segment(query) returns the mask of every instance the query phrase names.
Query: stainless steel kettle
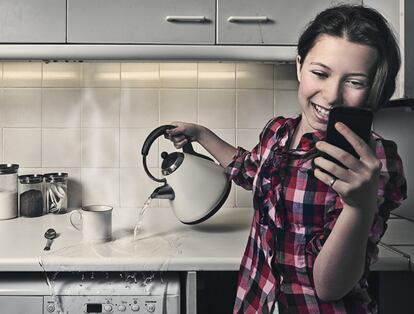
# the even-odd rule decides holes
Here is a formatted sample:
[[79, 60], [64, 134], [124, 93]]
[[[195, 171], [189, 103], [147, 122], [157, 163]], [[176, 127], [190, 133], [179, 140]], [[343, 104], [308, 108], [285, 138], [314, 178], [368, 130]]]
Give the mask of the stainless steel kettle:
[[161, 165], [162, 175], [165, 177], [160, 179], [153, 176], [147, 167], [146, 158], [153, 142], [160, 136], [165, 134], [168, 129], [176, 128], [172, 125], [164, 125], [157, 128], [150, 133], [144, 142], [141, 153], [143, 157], [143, 166], [145, 171], [150, 178], [157, 182], [163, 183], [163, 185], [156, 188], [150, 197], [160, 199], [169, 199], [172, 208], [177, 218], [184, 224], [197, 224], [206, 220], [216, 213], [224, 203], [228, 196], [231, 188], [231, 181], [228, 181], [224, 173], [224, 169], [210, 158], [206, 156], [195, 152], [190, 142], [183, 147], [183, 152], [176, 151], [171, 153], [164, 152], [160, 153], [163, 160]]

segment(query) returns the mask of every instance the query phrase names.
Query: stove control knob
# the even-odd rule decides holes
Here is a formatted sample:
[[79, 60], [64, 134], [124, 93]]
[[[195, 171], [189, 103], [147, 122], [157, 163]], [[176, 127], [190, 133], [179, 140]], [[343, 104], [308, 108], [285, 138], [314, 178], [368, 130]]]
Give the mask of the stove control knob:
[[120, 312], [125, 312], [126, 310], [126, 306], [124, 305], [120, 305], [119, 304], [118, 309]]
[[53, 304], [48, 304], [47, 306], [47, 310], [49, 313], [53, 313], [55, 310], [55, 305]]
[[104, 310], [104, 312], [109, 313], [113, 311], [113, 306], [110, 304], [105, 304], [103, 308]]
[[135, 312], [139, 311], [140, 309], [139, 305], [135, 304], [131, 305], [131, 310]]
[[147, 304], [147, 310], [149, 313], [153, 313], [155, 310], [155, 305], [153, 304]]

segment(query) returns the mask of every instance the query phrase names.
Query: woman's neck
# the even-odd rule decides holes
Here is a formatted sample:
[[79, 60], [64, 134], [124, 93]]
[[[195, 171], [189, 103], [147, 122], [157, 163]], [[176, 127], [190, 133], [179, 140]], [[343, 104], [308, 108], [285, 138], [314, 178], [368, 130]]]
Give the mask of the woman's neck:
[[290, 145], [289, 149], [296, 149], [299, 144], [300, 140], [302, 137], [304, 133], [303, 130], [303, 117], [302, 119], [297, 126], [294, 132], [292, 140], [290, 141]]

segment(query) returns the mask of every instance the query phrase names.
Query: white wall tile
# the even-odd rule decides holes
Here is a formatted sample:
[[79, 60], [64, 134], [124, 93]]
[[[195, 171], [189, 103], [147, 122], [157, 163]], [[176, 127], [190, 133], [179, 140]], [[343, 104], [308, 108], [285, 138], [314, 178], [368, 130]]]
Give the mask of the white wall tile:
[[42, 63], [34, 62], [3, 62], [3, 87], [41, 87], [42, 79]]
[[[69, 207], [78, 207], [82, 204], [103, 203], [115, 206], [140, 207], [156, 186], [143, 171], [141, 153], [142, 143], [150, 132], [159, 125], [177, 121], [195, 122], [205, 125], [234, 146], [239, 145], [249, 150], [257, 143], [259, 134], [267, 121], [275, 114], [291, 115], [298, 110], [296, 95], [297, 85], [294, 65], [214, 63], [116, 63], [96, 62], [78, 63], [2, 62], [0, 66], [0, 73], [5, 74], [0, 107], [0, 162], [15, 162], [21, 165], [19, 173], [39, 173], [64, 171], [72, 173], [69, 185]], [[152, 172], [160, 177], [159, 156], [161, 151], [177, 151], [171, 142], [162, 137], [153, 144], [148, 157], [148, 163]], [[224, 206], [252, 206], [251, 191], [245, 191], [233, 185], [230, 195]], [[209, 155], [199, 144], [193, 144], [197, 152]], [[154, 201], [151, 206], [169, 206], [167, 202]]]
[[211, 89], [207, 90], [199, 90], [198, 122], [201, 124], [210, 128], [235, 128], [236, 124], [235, 116], [236, 112], [236, 95], [235, 90], [226, 90]]
[[1, 75], [0, 76], [0, 87], [3, 87], [3, 63], [0, 63], [0, 68], [1, 72], [0, 70]]
[[[124, 128], [120, 128], [120, 167], [137, 167], [142, 168], [142, 156], [141, 152], [144, 141], [152, 130], [152, 129]], [[158, 167], [158, 141], [156, 141], [151, 145], [149, 153], [147, 157], [147, 167]]]
[[71, 127], [80, 127], [81, 121], [82, 90], [78, 88], [42, 88], [42, 126], [48, 128]]
[[[144, 171], [143, 168], [120, 168], [120, 207], [142, 207], [144, 203], [158, 185], [158, 183], [150, 179]], [[157, 200], [153, 200], [150, 205], [150, 207], [154, 207], [159, 205]], [[156, 173], [156, 169], [152, 168], [148, 170]]]
[[2, 93], [1, 110], [1, 124], [5, 127], [41, 127], [41, 89], [35, 88], [5, 88]]
[[275, 65], [274, 68], [274, 88], [277, 89], [284, 89], [297, 90], [299, 85], [298, 80], [297, 82], [296, 67], [294, 64], [282, 64], [280, 65]]
[[151, 127], [155, 128], [159, 122], [159, 91], [155, 89], [121, 89], [120, 125], [122, 127]]
[[[213, 132], [222, 139], [226, 142], [233, 146], [235, 146], [236, 140], [236, 134], [234, 129], [212, 129]], [[196, 147], [196, 151], [200, 153], [208, 156], [214, 159], [212, 155], [205, 150], [200, 144], [192, 144]]]
[[43, 168], [39, 167], [30, 168], [24, 167], [19, 167], [18, 172], [19, 177], [20, 175], [35, 174], [42, 174], [44, 173]]
[[120, 87], [120, 63], [89, 63], [82, 63], [83, 73], [83, 81], [82, 83], [84, 87]]
[[160, 87], [160, 82], [159, 69], [160, 65], [157, 63], [121, 63], [121, 87]]
[[245, 149], [250, 151], [251, 150], [259, 143], [259, 139], [260, 133], [264, 127], [265, 126], [264, 124], [262, 129], [241, 129], [237, 130], [237, 146], [243, 147]]
[[82, 167], [119, 167], [119, 128], [82, 128], [81, 152], [82, 156], [81, 163]]
[[195, 123], [197, 120], [197, 90], [187, 90], [170, 89], [166, 90], [160, 90], [160, 124], [168, 124], [174, 121], [180, 121], [191, 122]]
[[235, 88], [236, 86], [235, 64], [217, 63], [200, 63], [198, 66], [198, 88]]
[[47, 129], [45, 127], [42, 131], [42, 167], [81, 167], [81, 156], [80, 143], [81, 133], [80, 129]]
[[120, 89], [108, 88], [104, 89], [98, 88], [87, 88], [83, 90], [81, 117], [81, 125], [84, 127], [119, 127], [120, 112]]
[[263, 90], [248, 89], [244, 90], [237, 90], [237, 128], [260, 128], [264, 127], [267, 122], [272, 118], [273, 114], [273, 90]]
[[120, 203], [119, 200], [119, 168], [82, 168], [81, 171], [82, 195], [82, 205], [91, 205], [93, 204], [106, 205], [118, 207]]
[[43, 78], [42, 87], [80, 87], [82, 80], [82, 65], [79, 63], [62, 63], [59, 62], [55, 63], [43, 63]]
[[275, 98], [274, 102], [275, 106], [274, 111], [276, 116], [292, 117], [298, 115], [301, 111], [300, 105], [299, 105], [297, 97], [297, 90], [275, 90]]
[[0, 162], [3, 163], [4, 163], [3, 152], [3, 129], [0, 128]]
[[3, 135], [4, 163], [14, 163], [18, 164], [22, 167], [41, 167], [41, 128], [13, 128], [9, 129], [3, 129]]
[[197, 88], [197, 63], [160, 63], [160, 79], [161, 87], [178, 88]]
[[250, 63], [246, 64], [236, 64], [236, 88], [248, 88], [269, 89], [273, 89], [273, 66], [264, 64], [259, 64]]

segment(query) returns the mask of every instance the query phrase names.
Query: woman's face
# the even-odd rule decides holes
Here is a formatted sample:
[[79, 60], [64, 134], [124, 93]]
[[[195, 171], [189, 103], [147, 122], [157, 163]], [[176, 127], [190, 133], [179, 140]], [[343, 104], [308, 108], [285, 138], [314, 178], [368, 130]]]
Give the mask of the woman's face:
[[370, 78], [375, 66], [377, 57], [376, 50], [368, 46], [349, 42], [348, 39], [326, 35], [321, 35], [313, 46], [301, 64], [299, 55], [296, 60], [297, 74], [299, 82], [298, 99], [302, 112], [302, 118], [301, 127], [303, 133], [307, 133], [317, 131], [326, 131], [328, 115], [331, 108], [335, 106], [342, 105], [353, 107], [362, 107], [367, 98], [370, 86]]

